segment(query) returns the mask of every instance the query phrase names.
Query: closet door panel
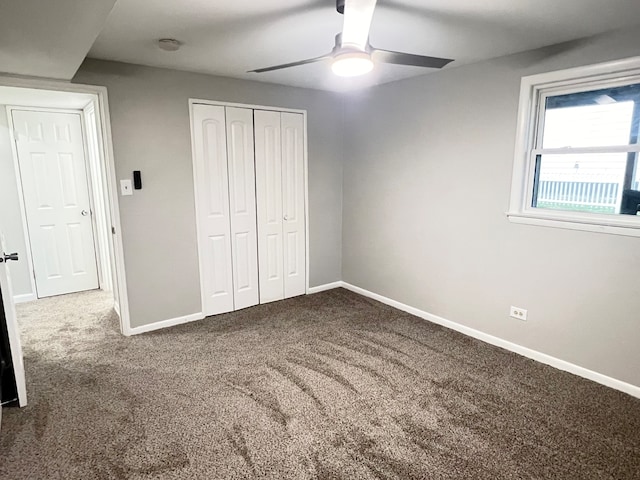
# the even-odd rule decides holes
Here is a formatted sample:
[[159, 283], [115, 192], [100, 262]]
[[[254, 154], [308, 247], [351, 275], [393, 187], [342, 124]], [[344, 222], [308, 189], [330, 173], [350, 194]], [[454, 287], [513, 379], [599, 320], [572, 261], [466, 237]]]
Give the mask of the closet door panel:
[[234, 306], [235, 310], [259, 304], [258, 255], [257, 239], [254, 148], [253, 109], [226, 107], [226, 114], [227, 154], [228, 159], [231, 239], [233, 274]]
[[232, 263], [228, 181], [227, 154], [225, 128], [225, 112], [223, 107], [195, 104], [193, 108], [194, 175], [196, 190], [196, 211], [198, 218], [198, 247], [201, 271], [203, 314], [210, 315], [227, 312], [234, 310]]
[[283, 227], [281, 141], [280, 112], [256, 110], [254, 114], [255, 118], [255, 155], [258, 235], [259, 280], [260, 284], [260, 303], [284, 299], [284, 286]]
[[304, 123], [302, 114], [290, 113], [281, 113], [282, 175], [283, 240], [284, 244], [283, 252], [284, 276], [284, 297], [288, 298], [306, 293], [306, 240], [304, 180]]

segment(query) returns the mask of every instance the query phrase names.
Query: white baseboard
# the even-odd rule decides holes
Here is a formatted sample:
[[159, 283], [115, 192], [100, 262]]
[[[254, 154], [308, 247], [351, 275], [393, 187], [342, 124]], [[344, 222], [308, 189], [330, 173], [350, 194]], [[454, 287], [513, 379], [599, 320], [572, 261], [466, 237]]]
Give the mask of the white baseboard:
[[630, 384], [551, 356], [482, 332], [421, 310], [345, 282], [336, 282], [342, 287], [359, 294], [376, 300], [380, 302], [445, 327], [490, 344], [521, 355], [539, 362], [593, 381], [636, 397], [640, 399], [640, 387]]
[[[640, 398], [640, 387], [599, 373], [557, 358], [508, 341], [466, 326], [457, 323], [356, 286], [343, 281], [339, 281], [310, 288], [307, 293], [311, 294], [341, 287], [411, 314], [431, 322], [459, 332], [463, 334], [553, 367], [576, 375]], [[128, 329], [125, 335], [135, 335], [203, 319], [204, 314], [201, 312]]]
[[37, 300], [37, 296], [33, 293], [28, 293], [30, 294], [26, 294], [14, 295], [13, 299], [15, 304], [24, 303]]
[[124, 334], [128, 336], [140, 334], [153, 331], [199, 320], [202, 320], [206, 316], [201, 312], [179, 317], [178, 317], [136, 327], [129, 328]]
[[340, 281], [330, 283], [321, 285], [313, 287], [308, 288], [308, 294], [312, 294], [337, 288], [342, 287], [344, 282]]

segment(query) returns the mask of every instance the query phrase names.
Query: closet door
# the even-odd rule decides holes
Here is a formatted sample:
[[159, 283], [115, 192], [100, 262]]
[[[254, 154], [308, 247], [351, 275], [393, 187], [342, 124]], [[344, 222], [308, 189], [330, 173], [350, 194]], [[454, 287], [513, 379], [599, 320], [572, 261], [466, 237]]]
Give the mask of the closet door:
[[281, 139], [280, 116], [279, 112], [256, 110], [254, 114], [255, 126], [255, 157], [258, 233], [260, 303], [284, 299], [283, 253], [282, 169], [281, 158]]
[[304, 178], [304, 123], [302, 114], [282, 112], [281, 116], [282, 154], [282, 190], [283, 230], [284, 297], [288, 298], [306, 293], [306, 244]]
[[229, 179], [229, 193], [232, 261], [233, 265], [233, 280], [234, 306], [235, 310], [259, 304], [257, 231], [256, 222], [256, 196], [255, 187], [253, 113], [252, 109], [226, 107], [226, 114], [227, 150]]
[[225, 123], [225, 107], [194, 104], [193, 109], [193, 121], [194, 174], [196, 193], [196, 208], [198, 231], [198, 245], [200, 264], [203, 314], [210, 315], [232, 311], [234, 307], [231, 240], [230, 233], [229, 195]]

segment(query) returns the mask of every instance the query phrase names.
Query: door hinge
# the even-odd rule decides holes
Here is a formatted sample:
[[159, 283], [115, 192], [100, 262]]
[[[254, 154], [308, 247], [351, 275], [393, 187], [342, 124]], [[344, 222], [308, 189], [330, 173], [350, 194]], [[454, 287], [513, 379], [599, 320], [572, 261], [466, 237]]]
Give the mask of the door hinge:
[[116, 234], [116, 230], [114, 226], [111, 226], [111, 231], [114, 236]]

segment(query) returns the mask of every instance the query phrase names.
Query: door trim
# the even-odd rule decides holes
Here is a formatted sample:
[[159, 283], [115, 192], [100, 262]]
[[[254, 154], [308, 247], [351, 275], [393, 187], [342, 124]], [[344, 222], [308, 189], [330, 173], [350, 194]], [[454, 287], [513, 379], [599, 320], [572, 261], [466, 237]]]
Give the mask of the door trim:
[[[117, 292], [112, 292], [114, 281], [112, 275], [115, 270], [112, 247], [110, 240], [111, 234], [105, 222], [110, 216], [108, 204], [106, 197], [107, 190], [107, 176], [101, 161], [100, 148], [101, 139], [97, 128], [98, 124], [95, 100], [88, 104], [82, 109], [83, 125], [83, 133], [87, 149], [86, 153], [87, 157], [89, 187], [91, 192], [92, 211], [93, 213], [91, 217], [95, 235], [94, 236], [95, 243], [99, 285], [101, 290], [111, 291], [115, 299]], [[96, 137], [95, 144], [98, 148], [98, 152], [90, 153], [89, 132], [90, 126], [89, 116], [93, 116]], [[102, 263], [105, 252], [107, 257], [107, 266]], [[99, 225], [98, 218], [103, 217], [104, 225]], [[93, 186], [96, 178], [100, 181], [99, 185]], [[94, 159], [94, 153], [98, 153]]]
[[101, 161], [105, 167], [107, 188], [110, 205], [111, 225], [115, 228], [115, 232], [112, 236], [115, 258], [116, 269], [114, 275], [117, 284], [119, 303], [118, 307], [120, 322], [120, 330], [123, 335], [128, 336], [132, 335], [125, 269], [122, 234], [114, 156], [107, 88], [103, 86], [77, 84], [55, 80], [17, 77], [0, 75], [0, 86], [37, 89], [43, 90], [90, 94], [94, 96], [97, 104], [100, 127], [100, 133], [102, 137], [101, 154]]
[[[303, 109], [294, 109], [281, 107], [236, 103], [196, 98], [189, 98], [188, 102], [189, 110], [191, 134], [192, 160], [194, 187], [194, 197], [196, 212], [196, 224], [197, 238], [200, 238], [200, 228], [198, 220], [198, 199], [197, 182], [195, 164], [195, 144], [193, 132], [193, 105], [198, 104], [217, 106], [243, 108], [255, 110], [262, 110], [303, 114], [303, 118], [304, 140], [303, 156], [304, 164], [304, 184], [305, 230], [305, 246], [306, 250], [305, 267], [305, 293], [309, 294], [310, 263], [309, 218], [308, 170], [308, 141], [307, 118], [307, 110]], [[198, 260], [200, 275], [200, 281], [202, 286], [203, 265], [199, 254]], [[201, 290], [201, 302], [202, 300], [202, 288]], [[204, 312], [204, 302], [202, 306]]]

